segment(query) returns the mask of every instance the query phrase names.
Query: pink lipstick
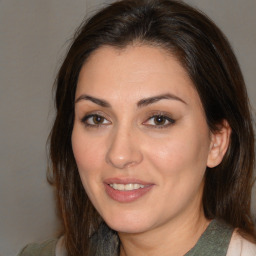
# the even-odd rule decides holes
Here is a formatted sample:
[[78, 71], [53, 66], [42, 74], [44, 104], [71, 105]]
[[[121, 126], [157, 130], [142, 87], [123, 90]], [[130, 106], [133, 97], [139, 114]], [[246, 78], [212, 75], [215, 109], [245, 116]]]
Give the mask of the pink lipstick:
[[110, 179], [104, 180], [105, 190], [108, 196], [114, 200], [122, 203], [126, 203], [134, 201], [140, 198], [148, 192], [153, 188], [154, 184], [141, 181], [142, 180], [127, 178], [114, 178]]

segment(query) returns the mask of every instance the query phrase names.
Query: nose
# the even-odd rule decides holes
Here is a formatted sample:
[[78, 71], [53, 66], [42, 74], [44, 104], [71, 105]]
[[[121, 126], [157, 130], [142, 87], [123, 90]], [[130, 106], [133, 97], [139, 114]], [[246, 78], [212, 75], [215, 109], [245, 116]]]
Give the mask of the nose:
[[131, 129], [118, 129], [112, 136], [106, 156], [106, 162], [114, 167], [118, 169], [123, 169], [138, 165], [143, 159], [143, 156], [138, 141], [138, 137], [134, 134], [132, 133]]

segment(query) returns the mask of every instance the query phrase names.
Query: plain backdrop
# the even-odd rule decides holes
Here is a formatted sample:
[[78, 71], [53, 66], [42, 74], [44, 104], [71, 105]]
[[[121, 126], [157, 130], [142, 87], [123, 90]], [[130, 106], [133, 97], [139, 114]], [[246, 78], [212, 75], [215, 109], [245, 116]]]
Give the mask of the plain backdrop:
[[[43, 240], [54, 236], [58, 228], [58, 221], [55, 215], [55, 209], [52, 190], [46, 181], [47, 160], [46, 155], [46, 143], [54, 115], [52, 95], [51, 90], [57, 70], [68, 46], [74, 31], [86, 15], [90, 15], [98, 8], [111, 1], [95, 0], [0, 0], [0, 123], [0, 256], [13, 256], [28, 242]], [[256, 109], [256, 71], [255, 67], [256, 53], [256, 0], [187, 0], [187, 2], [201, 9], [219, 25], [229, 39], [237, 56], [244, 74], [253, 108]], [[253, 211], [256, 212], [255, 197], [253, 195]]]

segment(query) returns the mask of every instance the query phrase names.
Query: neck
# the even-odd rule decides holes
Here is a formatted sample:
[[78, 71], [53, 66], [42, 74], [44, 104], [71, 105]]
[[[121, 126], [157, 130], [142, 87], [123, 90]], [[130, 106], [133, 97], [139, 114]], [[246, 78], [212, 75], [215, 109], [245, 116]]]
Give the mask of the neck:
[[161, 226], [145, 232], [133, 234], [123, 233], [119, 233], [119, 235], [121, 242], [120, 256], [134, 256], [132, 255], [140, 256], [144, 255], [153, 256], [157, 255], [166, 256], [172, 256], [183, 255], [187, 253], [191, 248], [193, 248], [200, 237], [207, 227], [210, 221], [205, 218], [204, 213], [202, 207], [201, 207], [199, 212], [193, 214], [191, 213], [185, 218], [179, 218], [171, 220]]

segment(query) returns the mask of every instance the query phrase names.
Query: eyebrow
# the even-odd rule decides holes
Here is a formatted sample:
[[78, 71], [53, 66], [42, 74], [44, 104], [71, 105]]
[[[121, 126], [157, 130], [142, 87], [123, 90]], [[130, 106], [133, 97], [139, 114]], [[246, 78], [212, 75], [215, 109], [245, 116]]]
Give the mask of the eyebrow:
[[[173, 100], [179, 101], [187, 105], [187, 103], [182, 99], [175, 95], [168, 93], [167, 94], [163, 94], [147, 98], [141, 99], [142, 100], [138, 101], [137, 106], [139, 108], [147, 106], [164, 99]], [[75, 100], [75, 103], [82, 101], [80, 100], [85, 100], [90, 101], [98, 105], [103, 107], [110, 108], [111, 106], [111, 104], [106, 101], [102, 99], [97, 98], [87, 95], [84, 94], [80, 96]]]
[[147, 106], [164, 99], [173, 100], [179, 101], [187, 105], [187, 103], [182, 99], [175, 95], [168, 93], [166, 94], [162, 94], [160, 95], [147, 98], [141, 99], [137, 104], [138, 107], [143, 107]]
[[90, 101], [100, 106], [110, 108], [108, 107], [112, 107], [111, 106], [107, 101], [97, 98], [87, 95], [84, 95], [84, 94], [80, 96], [75, 100], [75, 103], [80, 102], [78, 101], [85, 100]]

